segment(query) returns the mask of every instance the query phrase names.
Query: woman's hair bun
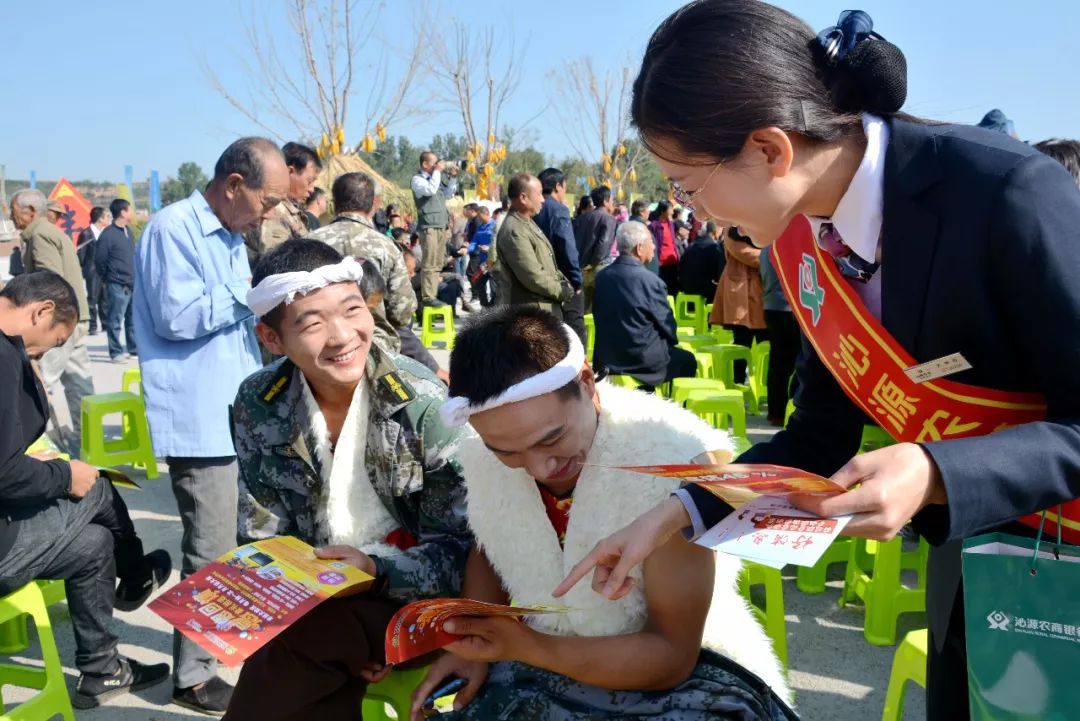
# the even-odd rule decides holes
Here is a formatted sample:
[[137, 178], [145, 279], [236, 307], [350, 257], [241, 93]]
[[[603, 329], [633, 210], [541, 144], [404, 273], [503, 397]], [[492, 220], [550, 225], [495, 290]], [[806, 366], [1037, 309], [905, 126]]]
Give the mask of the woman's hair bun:
[[821, 32], [814, 43], [817, 59], [823, 69], [825, 82], [837, 109], [846, 112], [866, 112], [881, 115], [897, 113], [906, 101], [907, 89], [907, 61], [899, 48], [871, 30], [874, 23], [864, 11], [844, 11], [837, 25]]

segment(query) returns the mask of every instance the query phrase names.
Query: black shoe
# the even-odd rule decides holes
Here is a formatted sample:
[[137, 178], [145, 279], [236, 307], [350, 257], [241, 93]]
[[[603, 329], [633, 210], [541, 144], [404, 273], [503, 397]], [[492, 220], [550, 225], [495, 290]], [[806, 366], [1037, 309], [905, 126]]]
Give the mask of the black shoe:
[[174, 687], [172, 702], [177, 705], [211, 716], [223, 716], [228, 707], [233, 691], [233, 686], [216, 676], [210, 679], [202, 686], [183, 689]]
[[127, 693], [150, 687], [166, 680], [169, 676], [169, 664], [161, 664], [145, 665], [133, 660], [120, 657], [120, 667], [114, 674], [101, 676], [86, 674], [80, 676], [72, 702], [73, 707], [80, 709], [89, 709], [98, 707], [111, 698]]
[[168, 578], [172, 568], [171, 559], [168, 553], [161, 549], [157, 549], [143, 557], [146, 565], [143, 573], [135, 577], [120, 580], [115, 593], [114, 604], [115, 609], [126, 612], [134, 611], [142, 606], [154, 591], [161, 587]]

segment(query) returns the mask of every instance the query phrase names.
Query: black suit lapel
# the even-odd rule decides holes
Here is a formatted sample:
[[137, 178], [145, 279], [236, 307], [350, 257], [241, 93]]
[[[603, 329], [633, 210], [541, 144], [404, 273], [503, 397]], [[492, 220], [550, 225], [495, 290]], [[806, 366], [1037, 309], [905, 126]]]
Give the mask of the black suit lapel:
[[882, 322], [902, 346], [913, 355], [917, 355], [917, 341], [922, 322], [931, 268], [937, 244], [939, 222], [936, 214], [920, 201], [921, 194], [938, 180], [940, 173], [932, 127], [898, 120], [889, 121], [891, 133], [885, 166], [882, 250]]

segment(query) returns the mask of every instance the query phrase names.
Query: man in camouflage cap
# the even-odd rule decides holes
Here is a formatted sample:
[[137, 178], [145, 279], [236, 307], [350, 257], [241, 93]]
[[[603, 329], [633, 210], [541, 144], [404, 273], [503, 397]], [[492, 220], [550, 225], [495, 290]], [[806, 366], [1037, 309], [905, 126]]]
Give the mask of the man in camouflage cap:
[[289, 186], [286, 198], [278, 204], [272, 217], [263, 220], [259, 229], [245, 234], [245, 242], [250, 265], [253, 269], [261, 256], [287, 240], [302, 237], [307, 231], [307, 217], [304, 205], [313, 189], [322, 166], [315, 149], [295, 142], [288, 142], [282, 147], [289, 173]]
[[371, 219], [381, 200], [378, 184], [366, 173], [354, 172], [341, 175], [333, 184], [332, 193], [336, 216], [330, 224], [311, 233], [307, 237], [323, 241], [344, 255], [364, 258], [372, 261], [386, 281], [387, 291], [382, 304], [374, 310], [375, 338], [384, 348], [398, 352], [402, 346], [397, 329], [409, 326], [416, 309], [416, 297], [412, 289], [402, 252], [392, 239], [377, 231]]
[[283, 357], [243, 381], [232, 409], [233, 433], [240, 467], [238, 533], [240, 542], [289, 534], [317, 546], [317, 557], [344, 561], [376, 577], [374, 585], [367, 593], [329, 600], [298, 621], [246, 661], [225, 718], [237, 720], [356, 719], [366, 685], [382, 677], [385, 628], [402, 603], [420, 598], [458, 595], [470, 539], [464, 513], [464, 483], [453, 453], [464, 434], [443, 425], [438, 412], [446, 391], [428, 370], [371, 342], [374, 324], [359, 288], [359, 264], [318, 241], [303, 239], [284, 243], [264, 257], [254, 271], [248, 303], [260, 319], [256, 330], [264, 346]]

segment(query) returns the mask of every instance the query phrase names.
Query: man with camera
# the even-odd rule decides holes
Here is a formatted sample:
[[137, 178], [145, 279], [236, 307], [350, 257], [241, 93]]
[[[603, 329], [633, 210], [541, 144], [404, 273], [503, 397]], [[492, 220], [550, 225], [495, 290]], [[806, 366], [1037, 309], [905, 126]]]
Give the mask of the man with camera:
[[452, 164], [443, 177], [444, 163], [433, 151], [427, 150], [420, 155], [420, 171], [411, 179], [411, 186], [417, 210], [416, 232], [420, 235], [422, 253], [421, 278], [421, 299], [423, 305], [438, 306], [444, 305], [437, 297], [440, 274], [447, 260], [446, 247], [449, 224], [449, 216], [445, 201], [456, 194], [458, 167]]

